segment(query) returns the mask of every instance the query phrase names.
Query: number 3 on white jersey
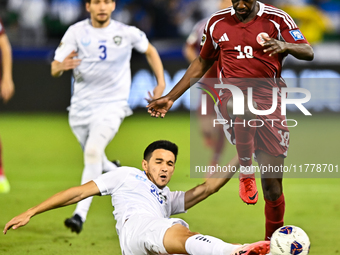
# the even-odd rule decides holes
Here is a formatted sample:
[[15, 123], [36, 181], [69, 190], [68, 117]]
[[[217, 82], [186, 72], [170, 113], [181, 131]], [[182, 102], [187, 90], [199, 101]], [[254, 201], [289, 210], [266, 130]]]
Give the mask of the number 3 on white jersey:
[[107, 52], [106, 51], [107, 49], [105, 45], [100, 45], [99, 48], [101, 51], [101, 55], [98, 57], [102, 60], [105, 60], [107, 56]]
[[250, 46], [245, 46], [244, 49], [244, 53], [242, 50], [241, 45], [237, 45], [239, 46], [235, 46], [234, 49], [239, 52], [239, 56], [238, 54], [237, 59], [252, 58], [253, 58], [253, 48]]

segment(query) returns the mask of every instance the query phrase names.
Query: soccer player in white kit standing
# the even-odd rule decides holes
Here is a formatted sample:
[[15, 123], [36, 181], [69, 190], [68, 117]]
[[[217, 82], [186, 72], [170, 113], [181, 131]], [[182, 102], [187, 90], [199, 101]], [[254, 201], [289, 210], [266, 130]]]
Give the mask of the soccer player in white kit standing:
[[27, 224], [33, 216], [49, 210], [75, 203], [87, 197], [95, 195], [111, 195], [114, 209], [113, 213], [117, 222], [116, 227], [119, 238], [122, 255], [177, 254], [206, 255], [263, 255], [269, 252], [269, 241], [262, 241], [246, 245], [236, 245], [224, 242], [217, 238], [189, 231], [188, 223], [179, 218], [169, 218], [172, 215], [184, 212], [217, 191], [228, 182], [232, 175], [227, 172], [217, 172], [204, 183], [185, 192], [181, 191], [171, 192], [167, 185], [174, 173], [178, 150], [177, 145], [168, 141], [160, 140], [152, 143], [145, 149], [142, 164], [143, 172], [136, 168], [130, 167], [122, 167], [104, 174], [94, 180], [80, 186], [71, 188], [57, 194], [14, 218], [7, 223], [4, 229], [4, 235], [11, 228], [16, 229]]
[[[127, 102], [130, 90], [131, 80], [130, 60], [133, 49], [145, 54], [148, 62], [154, 72], [158, 83], [153, 92], [153, 96], [149, 91], [150, 99], [161, 97], [165, 86], [163, 65], [156, 49], [151, 45], [143, 32], [135, 27], [129, 26], [113, 20], [110, 17], [116, 6], [115, 0], [86, 0], [86, 9], [90, 14], [90, 18], [79, 22], [69, 27], [55, 53], [54, 60], [51, 65], [51, 73], [53, 77], [59, 77], [64, 71], [73, 69], [74, 82], [73, 87], [73, 93], [69, 110], [69, 122], [73, 132], [81, 145], [84, 153], [84, 168], [81, 183], [83, 184], [98, 177], [101, 173], [115, 169], [118, 165], [109, 161], [105, 154], [105, 148], [115, 135], [124, 118], [132, 114]], [[65, 225], [73, 231], [80, 233], [92, 200], [91, 197], [78, 203], [72, 218], [65, 219]]]

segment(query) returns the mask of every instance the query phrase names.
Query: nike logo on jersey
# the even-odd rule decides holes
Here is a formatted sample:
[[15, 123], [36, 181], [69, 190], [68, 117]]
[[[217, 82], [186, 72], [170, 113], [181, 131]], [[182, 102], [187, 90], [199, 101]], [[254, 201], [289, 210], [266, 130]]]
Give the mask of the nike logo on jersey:
[[237, 255], [241, 255], [248, 252], [246, 251], [240, 251], [237, 253], [234, 254]]
[[228, 41], [229, 41], [229, 39], [226, 33], [224, 33], [219, 40], [219, 42]]
[[258, 193], [258, 191], [257, 191], [254, 196], [249, 196], [247, 197], [251, 200], [254, 200], [256, 197]]

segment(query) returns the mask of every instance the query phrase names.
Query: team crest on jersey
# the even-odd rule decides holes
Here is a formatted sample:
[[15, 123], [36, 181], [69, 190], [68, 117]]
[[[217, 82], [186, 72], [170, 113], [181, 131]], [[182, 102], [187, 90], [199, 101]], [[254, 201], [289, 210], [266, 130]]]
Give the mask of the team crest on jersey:
[[300, 31], [301, 30], [292, 30], [288, 32], [291, 34], [295, 41], [299, 40], [303, 40], [305, 39], [303, 35]]
[[115, 44], [119, 46], [120, 45], [122, 41], [122, 37], [120, 36], [115, 36], [113, 39]]
[[204, 33], [202, 37], [201, 44], [199, 45], [203, 46], [205, 43], [206, 39], [206, 35]]
[[262, 46], [264, 46], [264, 44], [266, 41], [264, 38], [270, 37], [269, 36], [266, 32], [262, 32], [258, 34], [256, 38], [256, 41]]
[[86, 47], [90, 45], [91, 41], [91, 38], [89, 37], [83, 37], [81, 40], [81, 44]]

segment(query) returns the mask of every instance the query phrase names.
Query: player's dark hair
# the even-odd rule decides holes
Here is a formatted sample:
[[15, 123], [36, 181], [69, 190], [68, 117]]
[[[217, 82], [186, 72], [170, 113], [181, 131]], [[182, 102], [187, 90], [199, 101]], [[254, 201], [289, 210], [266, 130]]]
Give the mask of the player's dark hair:
[[147, 161], [151, 158], [153, 151], [157, 150], [158, 149], [162, 149], [170, 151], [174, 154], [175, 158], [175, 162], [177, 160], [178, 148], [179, 147], [175, 144], [169, 141], [165, 140], [159, 140], [152, 143], [145, 149], [144, 154], [144, 160], [148, 160]]

